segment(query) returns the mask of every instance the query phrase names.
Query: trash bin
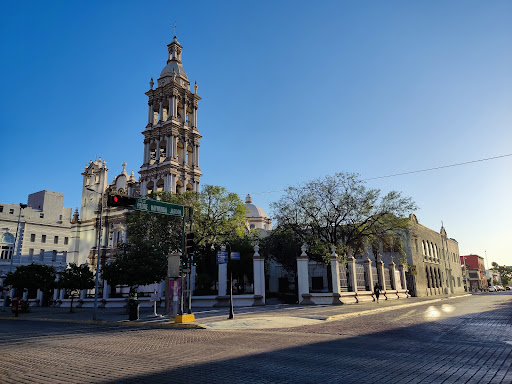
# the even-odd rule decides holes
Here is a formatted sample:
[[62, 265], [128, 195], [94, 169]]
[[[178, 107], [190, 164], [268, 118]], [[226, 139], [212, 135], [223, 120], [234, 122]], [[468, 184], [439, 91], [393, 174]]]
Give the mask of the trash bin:
[[139, 304], [137, 300], [131, 299], [128, 302], [128, 307], [129, 319], [130, 321], [134, 321], [139, 319]]

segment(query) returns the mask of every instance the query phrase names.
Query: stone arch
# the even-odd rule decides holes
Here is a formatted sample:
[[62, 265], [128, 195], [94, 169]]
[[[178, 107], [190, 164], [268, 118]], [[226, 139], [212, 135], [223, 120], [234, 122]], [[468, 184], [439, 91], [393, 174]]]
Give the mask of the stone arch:
[[164, 189], [164, 181], [163, 179], [159, 179], [156, 184], [156, 191], [159, 192], [163, 191]]
[[182, 180], [178, 180], [176, 183], [176, 193], [179, 194], [179, 193], [183, 193], [183, 184]]
[[13, 235], [11, 233], [5, 232], [0, 239], [0, 248], [1, 246], [0, 260], [9, 260], [11, 259], [13, 255], [15, 239]]
[[147, 192], [147, 194], [151, 194], [155, 190], [155, 186], [153, 181], [151, 181], [147, 183], [147, 188], [146, 186]]

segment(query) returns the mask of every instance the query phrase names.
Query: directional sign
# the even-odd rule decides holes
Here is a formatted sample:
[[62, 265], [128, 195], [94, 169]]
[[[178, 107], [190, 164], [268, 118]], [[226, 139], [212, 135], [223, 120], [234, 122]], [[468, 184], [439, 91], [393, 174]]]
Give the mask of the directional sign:
[[218, 251], [217, 254], [217, 264], [224, 264], [228, 262], [228, 252], [224, 251]]
[[160, 201], [143, 198], [135, 198], [136, 202], [133, 209], [146, 212], [156, 213], [175, 216], [183, 217], [184, 213], [184, 206], [169, 203]]
[[231, 252], [231, 260], [240, 260], [240, 253], [238, 252]]

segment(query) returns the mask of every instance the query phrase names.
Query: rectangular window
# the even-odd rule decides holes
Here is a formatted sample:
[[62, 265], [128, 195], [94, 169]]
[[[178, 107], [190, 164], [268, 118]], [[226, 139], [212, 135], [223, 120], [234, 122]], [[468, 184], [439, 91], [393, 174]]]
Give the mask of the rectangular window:
[[40, 218], [44, 218], [44, 213], [40, 213]]
[[46, 242], [46, 235], [42, 235], [41, 242], [44, 243]]
[[9, 214], [14, 214], [14, 209], [9, 209]]
[[62, 220], [62, 217], [64, 216], [60, 215], [59, 218], [59, 220]]
[[42, 262], [44, 261], [44, 258], [45, 250], [43, 249], [40, 250], [39, 261]]
[[31, 242], [35, 242], [36, 235], [35, 234], [31, 234], [30, 236], [30, 240]]
[[458, 288], [459, 287], [461, 287], [461, 281], [460, 277], [457, 277]]
[[65, 237], [64, 240], [64, 244], [67, 245], [68, 245], [69, 238], [67, 237]]
[[58, 236], [54, 236], [54, 244], [58, 244]]
[[3, 206], [0, 206], [0, 213], [4, 212], [3, 211]]
[[29, 249], [29, 256], [31, 256], [32, 258], [34, 251], [34, 249]]
[[52, 252], [52, 262], [56, 262], [57, 252], [58, 251], [54, 250]]
[[67, 251], [63, 251], [64, 261], [68, 260], [67, 259]]

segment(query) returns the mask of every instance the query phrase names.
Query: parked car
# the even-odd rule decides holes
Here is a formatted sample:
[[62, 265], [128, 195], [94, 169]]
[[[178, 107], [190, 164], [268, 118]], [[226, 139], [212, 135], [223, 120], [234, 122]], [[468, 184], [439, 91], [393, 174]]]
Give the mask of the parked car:
[[511, 286], [507, 286], [506, 289], [507, 290], [512, 290], [512, 287]]
[[499, 285], [497, 287], [498, 291], [504, 291], [505, 290], [503, 286]]
[[495, 286], [489, 286], [489, 292], [495, 292], [497, 290]]

